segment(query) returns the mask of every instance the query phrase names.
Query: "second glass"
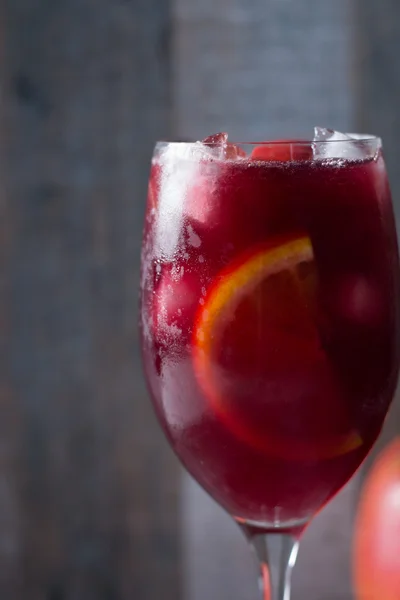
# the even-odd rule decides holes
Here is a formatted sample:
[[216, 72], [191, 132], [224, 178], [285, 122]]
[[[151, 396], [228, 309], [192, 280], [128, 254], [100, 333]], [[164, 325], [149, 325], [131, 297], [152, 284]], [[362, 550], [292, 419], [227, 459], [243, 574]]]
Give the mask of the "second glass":
[[[154, 406], [169, 441], [185, 467], [212, 497], [236, 519], [258, 553], [263, 580], [276, 600], [289, 600], [290, 571], [295, 561], [299, 537], [310, 520], [352, 476], [376, 440], [393, 397], [398, 372], [398, 263], [396, 237], [389, 189], [379, 138], [369, 138], [339, 143], [338, 156], [349, 143], [357, 150], [357, 158], [335, 157], [335, 142], [284, 142], [232, 145], [223, 134], [202, 143], [158, 143], [152, 163], [142, 254], [141, 336], [145, 371]], [[277, 569], [268, 568], [278, 544]]]

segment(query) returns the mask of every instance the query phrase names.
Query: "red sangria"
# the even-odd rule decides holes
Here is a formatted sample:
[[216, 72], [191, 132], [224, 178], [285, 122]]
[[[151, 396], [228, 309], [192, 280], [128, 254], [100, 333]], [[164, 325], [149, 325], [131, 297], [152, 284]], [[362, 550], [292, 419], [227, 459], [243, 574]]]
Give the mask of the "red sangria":
[[364, 459], [379, 434], [396, 388], [399, 358], [398, 335], [399, 304], [397, 243], [390, 194], [379, 138], [350, 137], [320, 129], [318, 139], [240, 144], [229, 144], [226, 134], [218, 134], [198, 143], [158, 143], [152, 163], [142, 251], [141, 310], [142, 348], [146, 377], [158, 417], [171, 444], [184, 466], [213, 498], [250, 531], [297, 533], [346, 482]]

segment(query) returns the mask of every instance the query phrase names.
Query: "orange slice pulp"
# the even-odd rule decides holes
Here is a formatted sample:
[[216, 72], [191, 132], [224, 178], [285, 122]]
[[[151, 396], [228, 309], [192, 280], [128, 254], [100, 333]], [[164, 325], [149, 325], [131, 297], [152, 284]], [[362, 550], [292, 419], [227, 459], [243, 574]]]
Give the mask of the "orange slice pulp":
[[351, 428], [342, 391], [320, 342], [315, 320], [317, 276], [312, 245], [308, 236], [297, 236], [257, 248], [231, 265], [217, 277], [196, 317], [193, 335], [193, 363], [198, 384], [213, 410], [235, 436], [267, 455], [287, 460], [322, 460], [341, 456], [359, 447], [363, 443], [359, 433]]

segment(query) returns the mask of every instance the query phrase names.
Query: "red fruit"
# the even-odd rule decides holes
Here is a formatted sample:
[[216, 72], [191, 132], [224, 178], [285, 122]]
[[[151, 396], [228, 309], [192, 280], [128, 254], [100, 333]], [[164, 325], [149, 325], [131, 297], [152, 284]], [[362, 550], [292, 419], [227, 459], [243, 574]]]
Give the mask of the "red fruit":
[[383, 451], [376, 461], [368, 477], [362, 492], [356, 524], [354, 545], [353, 562], [354, 583], [357, 600], [399, 600], [400, 596], [400, 438], [397, 438]]
[[284, 162], [288, 161], [311, 160], [313, 155], [311, 145], [301, 140], [279, 140], [271, 143], [266, 143], [255, 147], [251, 155], [251, 160], [276, 161], [280, 161]]
[[222, 157], [228, 159], [236, 159], [239, 157], [245, 157], [246, 155], [245, 151], [240, 147], [232, 143], [228, 143], [228, 133], [217, 133], [206, 138], [202, 140], [203, 143], [211, 147], [221, 147], [222, 151]]
[[228, 134], [225, 132], [219, 132], [221, 133], [214, 134], [207, 137], [202, 140], [203, 143], [209, 145], [213, 147], [214, 146], [226, 144], [228, 139]]
[[224, 149], [224, 154], [225, 158], [230, 159], [238, 159], [236, 158], [241, 157], [243, 158], [247, 156], [245, 151], [239, 146], [232, 143], [227, 143]]

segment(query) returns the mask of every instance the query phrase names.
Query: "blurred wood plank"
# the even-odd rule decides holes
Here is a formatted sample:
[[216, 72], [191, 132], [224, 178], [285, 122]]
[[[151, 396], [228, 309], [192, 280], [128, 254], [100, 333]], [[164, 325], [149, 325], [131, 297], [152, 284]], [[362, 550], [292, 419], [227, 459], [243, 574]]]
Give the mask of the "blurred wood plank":
[[3, 59], [6, 193], [2, 197], [2, 240], [7, 239], [2, 287], [7, 296], [0, 316], [6, 330], [5, 375], [1, 386], [0, 506], [1, 522], [0, 561], [0, 598], [41, 600], [111, 600], [179, 597], [177, 466], [156, 424], [142, 378], [137, 335], [137, 292], [142, 220], [150, 155], [155, 139], [170, 134], [169, 4], [160, 0], [5, 0], [7, 26]]
[[[386, 162], [388, 169], [398, 230], [400, 226], [400, 172], [398, 168], [398, 160], [400, 129], [400, 113], [399, 109], [400, 93], [400, 62], [396, 59], [400, 50], [400, 4], [395, 0], [383, 0], [378, 4], [370, 0], [356, 0], [357, 26], [355, 33], [356, 61], [356, 80], [355, 90], [357, 106], [358, 129], [373, 133], [382, 137]], [[364, 474], [379, 451], [394, 437], [400, 434], [400, 395], [398, 391], [383, 432], [374, 450], [365, 465]]]
[[174, 128], [178, 136], [201, 138], [216, 131], [229, 131], [232, 140], [257, 140], [282, 136], [311, 135], [315, 124], [347, 131], [353, 124], [354, 105], [350, 84], [352, 73], [352, 36], [351, 3], [346, 0], [337, 0], [331, 3], [314, 0], [254, 0], [250, 3], [244, 3], [239, 0], [174, 0]]
[[182, 542], [183, 586], [185, 600], [202, 600], [209, 598], [251, 600], [258, 600], [258, 570], [256, 561], [244, 536], [230, 516], [207, 495], [190, 476], [186, 475], [182, 478], [182, 524], [183, 538]]
[[[355, 98], [351, 87], [353, 30], [351, 3], [341, 0], [329, 3], [316, 0], [258, 0], [245, 4], [237, 0], [175, 0], [174, 77], [174, 127], [176, 135], [198, 139], [217, 131], [228, 131], [232, 139], [260, 139], [311, 134], [316, 124], [348, 131], [354, 129]], [[212, 596], [224, 600], [240, 600], [257, 597], [256, 572], [247, 548], [236, 527], [207, 496], [193, 484], [187, 483], [183, 488], [183, 536], [185, 569], [185, 599], [196, 600]], [[322, 597], [332, 600], [348, 600], [351, 596], [349, 558], [351, 538], [351, 524], [358, 490], [357, 479], [314, 521], [304, 538], [300, 552], [298, 569], [295, 574], [293, 595], [296, 600], [318, 600]]]
[[398, 140], [400, 128], [400, 113], [398, 109], [398, 99], [400, 95], [400, 63], [395, 60], [400, 48], [400, 6], [397, 0], [383, 0], [378, 4], [370, 0], [355, 0], [355, 8], [357, 16], [357, 26], [355, 30], [355, 40], [356, 56], [355, 64], [357, 76], [355, 80], [354, 90], [356, 97], [357, 125], [383, 138], [385, 153], [385, 158], [388, 166], [397, 214], [400, 207], [400, 173], [397, 167]]

